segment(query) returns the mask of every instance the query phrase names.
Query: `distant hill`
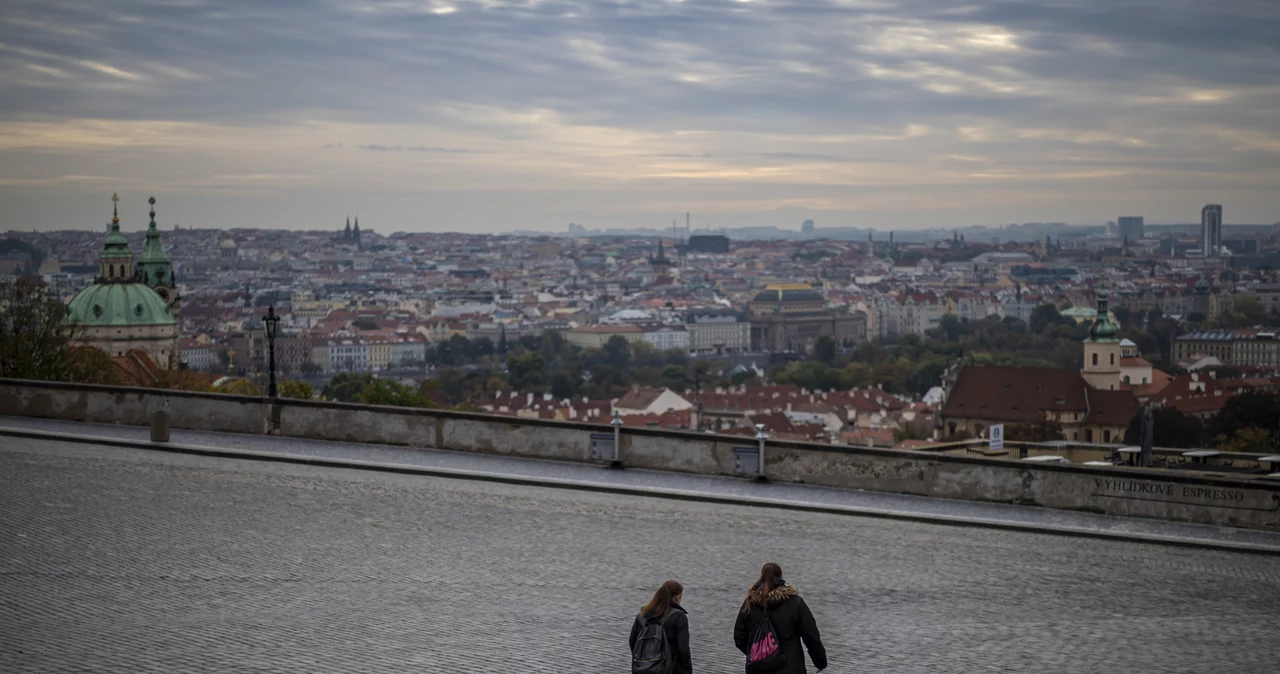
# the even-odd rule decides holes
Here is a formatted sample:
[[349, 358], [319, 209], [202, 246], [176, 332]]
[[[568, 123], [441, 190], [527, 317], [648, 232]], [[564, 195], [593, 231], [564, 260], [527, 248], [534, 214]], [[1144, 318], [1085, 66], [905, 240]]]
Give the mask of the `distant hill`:
[[0, 239], [0, 255], [16, 252], [26, 253], [31, 260], [34, 268], [38, 268], [42, 263], [46, 255], [45, 251], [26, 242], [16, 239], [8, 238]]

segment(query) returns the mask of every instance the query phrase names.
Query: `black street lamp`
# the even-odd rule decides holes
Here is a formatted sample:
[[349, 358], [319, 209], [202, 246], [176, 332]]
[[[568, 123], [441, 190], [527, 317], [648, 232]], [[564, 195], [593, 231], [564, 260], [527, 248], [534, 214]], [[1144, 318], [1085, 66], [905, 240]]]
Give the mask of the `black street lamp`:
[[269, 358], [269, 397], [275, 399], [277, 396], [276, 370], [274, 352], [274, 342], [278, 332], [279, 318], [274, 311], [274, 307], [269, 307], [267, 315], [262, 319], [263, 321], [268, 342]]

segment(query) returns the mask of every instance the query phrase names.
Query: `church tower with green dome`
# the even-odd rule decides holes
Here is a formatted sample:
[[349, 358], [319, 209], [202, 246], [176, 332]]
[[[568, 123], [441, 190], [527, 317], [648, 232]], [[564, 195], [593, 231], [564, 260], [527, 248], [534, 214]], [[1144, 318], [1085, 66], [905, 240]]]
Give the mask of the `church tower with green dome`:
[[[179, 362], [177, 317], [167, 301], [143, 280], [142, 261], [136, 266], [126, 238], [120, 231], [118, 212], [114, 205], [111, 229], [106, 239], [100, 261], [100, 271], [95, 283], [77, 293], [68, 305], [64, 321], [81, 329], [81, 343], [101, 349], [113, 357], [122, 356], [135, 349], [143, 351], [161, 368], [175, 369]], [[147, 267], [154, 272], [161, 267]], [[112, 202], [118, 202], [118, 197], [113, 195]], [[154, 240], [158, 250], [158, 236]]]
[[103, 253], [100, 257], [100, 267], [98, 277], [98, 281], [118, 282], [132, 279], [134, 275], [134, 260], [126, 237], [121, 233], [120, 228], [117, 206], [119, 200], [118, 195], [113, 194], [113, 215], [108, 235], [105, 241]]
[[149, 202], [151, 209], [149, 214], [150, 218], [144, 249], [135, 266], [136, 273], [141, 282], [149, 286], [168, 303], [173, 314], [177, 316], [180, 312], [180, 299], [177, 293], [176, 280], [172, 264], [161, 244], [159, 231], [155, 219], [155, 197], [150, 197]]
[[1105, 287], [1099, 290], [1098, 299], [1097, 317], [1084, 344], [1084, 365], [1082, 376], [1091, 387], [1102, 390], [1119, 390], [1121, 378], [1121, 345], [1118, 336], [1118, 328], [1110, 319], [1108, 303], [1108, 293]]

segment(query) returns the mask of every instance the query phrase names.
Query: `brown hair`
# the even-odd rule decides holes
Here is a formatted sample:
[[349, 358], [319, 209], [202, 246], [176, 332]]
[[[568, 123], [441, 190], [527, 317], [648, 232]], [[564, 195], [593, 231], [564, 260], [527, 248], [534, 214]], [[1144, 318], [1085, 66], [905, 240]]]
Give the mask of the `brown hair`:
[[745, 613], [753, 603], [765, 606], [767, 601], [767, 596], [772, 589], [773, 580], [782, 578], [782, 570], [779, 564], [771, 562], [765, 564], [761, 570], [759, 579], [749, 588], [743, 609]]
[[657, 590], [650, 601], [642, 607], [641, 614], [648, 617], [663, 618], [668, 613], [674, 597], [682, 595], [683, 591], [682, 584], [674, 580], [666, 580]]

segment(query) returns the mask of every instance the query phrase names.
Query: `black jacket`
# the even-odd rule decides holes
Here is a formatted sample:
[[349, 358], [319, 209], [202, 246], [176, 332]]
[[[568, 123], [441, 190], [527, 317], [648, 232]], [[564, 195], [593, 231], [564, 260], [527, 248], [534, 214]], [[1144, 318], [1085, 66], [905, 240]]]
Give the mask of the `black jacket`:
[[[778, 670], [779, 674], [803, 674], [807, 673], [801, 642], [808, 651], [810, 658], [817, 669], [827, 668], [827, 657], [813, 616], [803, 599], [799, 596], [795, 587], [783, 583], [777, 585], [766, 595], [768, 608], [767, 615], [772, 624], [786, 657], [786, 664]], [[735, 646], [746, 655], [750, 652], [750, 632], [753, 621], [764, 619], [765, 614], [760, 604], [751, 604], [749, 612], [739, 611], [734, 630]]]
[[[687, 612], [677, 604], [672, 603], [670, 609], [674, 613], [665, 620], [664, 625], [667, 641], [671, 645], [675, 658], [675, 665], [673, 674], [692, 674], [692, 665], [689, 644], [689, 629]], [[638, 636], [643, 626], [641, 615], [637, 615], [632, 627], [629, 640], [629, 648], [633, 651]]]

